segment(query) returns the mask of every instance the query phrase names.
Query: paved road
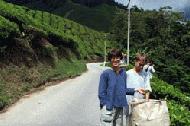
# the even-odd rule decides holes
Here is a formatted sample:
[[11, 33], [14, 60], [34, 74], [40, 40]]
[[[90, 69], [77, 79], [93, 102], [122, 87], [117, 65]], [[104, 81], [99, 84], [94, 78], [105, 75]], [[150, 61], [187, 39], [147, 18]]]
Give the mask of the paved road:
[[33, 94], [27, 98], [24, 98], [19, 101], [5, 113], [0, 115], [0, 126], [99, 126], [99, 102], [97, 96], [97, 92], [100, 72], [105, 68], [99, 66], [99, 64], [86, 64], [89, 70], [81, 76], [77, 77], [78, 78], [68, 80], [57, 85], [48, 87], [44, 90], [40, 92]]

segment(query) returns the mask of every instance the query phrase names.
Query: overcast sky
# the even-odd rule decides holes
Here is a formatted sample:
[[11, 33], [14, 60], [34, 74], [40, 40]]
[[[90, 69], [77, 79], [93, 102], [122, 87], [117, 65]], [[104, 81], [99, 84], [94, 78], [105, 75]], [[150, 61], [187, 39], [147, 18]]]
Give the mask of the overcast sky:
[[[183, 9], [188, 7], [186, 6], [190, 7], [190, 0], [131, 0], [131, 6], [136, 5], [139, 7], [141, 7], [145, 9], [159, 9], [161, 7], [166, 6], [170, 6], [175, 10], [185, 10]], [[115, 0], [116, 2], [123, 3], [126, 5], [128, 1], [129, 0]]]

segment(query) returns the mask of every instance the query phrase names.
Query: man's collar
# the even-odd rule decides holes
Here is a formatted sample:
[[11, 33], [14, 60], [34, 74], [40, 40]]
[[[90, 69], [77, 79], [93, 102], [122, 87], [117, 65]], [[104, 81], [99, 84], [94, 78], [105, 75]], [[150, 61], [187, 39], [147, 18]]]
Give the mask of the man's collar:
[[125, 70], [121, 68], [119, 68], [119, 72], [118, 73], [112, 68], [112, 69], [116, 74], [120, 74]]

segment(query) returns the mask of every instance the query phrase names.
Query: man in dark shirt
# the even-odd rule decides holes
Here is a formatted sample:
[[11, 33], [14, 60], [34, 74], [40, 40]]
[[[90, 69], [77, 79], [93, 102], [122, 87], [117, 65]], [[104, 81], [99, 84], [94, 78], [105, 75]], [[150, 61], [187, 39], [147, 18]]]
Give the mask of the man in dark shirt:
[[129, 88], [126, 87], [126, 72], [125, 70], [120, 68], [119, 64], [121, 59], [122, 59], [122, 55], [121, 51], [117, 50], [118, 49], [113, 49], [108, 55], [108, 59], [111, 63], [112, 69], [108, 69], [104, 71], [103, 72], [100, 77], [99, 88], [98, 94], [100, 102], [101, 116], [100, 118], [101, 126], [117, 126], [115, 125], [123, 126], [123, 107], [126, 107], [127, 105], [126, 94], [129, 95], [133, 95], [135, 92], [136, 91], [143, 94], [144, 93], [144, 89], [140, 88], [139, 89]]

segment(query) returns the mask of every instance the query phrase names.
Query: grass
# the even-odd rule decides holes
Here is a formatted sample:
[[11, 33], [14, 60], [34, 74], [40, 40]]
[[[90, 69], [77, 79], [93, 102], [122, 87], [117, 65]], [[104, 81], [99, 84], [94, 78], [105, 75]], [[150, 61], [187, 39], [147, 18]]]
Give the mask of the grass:
[[51, 67], [43, 64], [39, 64], [35, 67], [31, 68], [29, 68], [25, 66], [18, 67], [13, 65], [14, 66], [8, 66], [0, 71], [0, 110], [2, 110], [16, 101], [25, 94], [31, 91], [36, 88], [38, 88], [45, 85], [47, 83], [46, 82], [58, 80], [62, 80], [68, 78], [69, 78], [80, 75], [82, 72], [86, 71], [87, 67], [86, 69], [85, 61], [73, 60], [69, 61], [63, 59], [58, 61], [54, 67]]
[[67, 77], [72, 77], [80, 75], [80, 74], [86, 70], [86, 68], [85, 61], [71, 60], [73, 61], [63, 60], [59, 60], [57, 64], [56, 62], [55, 70], [54, 68], [52, 72], [55, 76], [56, 74], [56, 79], [61, 79]]

